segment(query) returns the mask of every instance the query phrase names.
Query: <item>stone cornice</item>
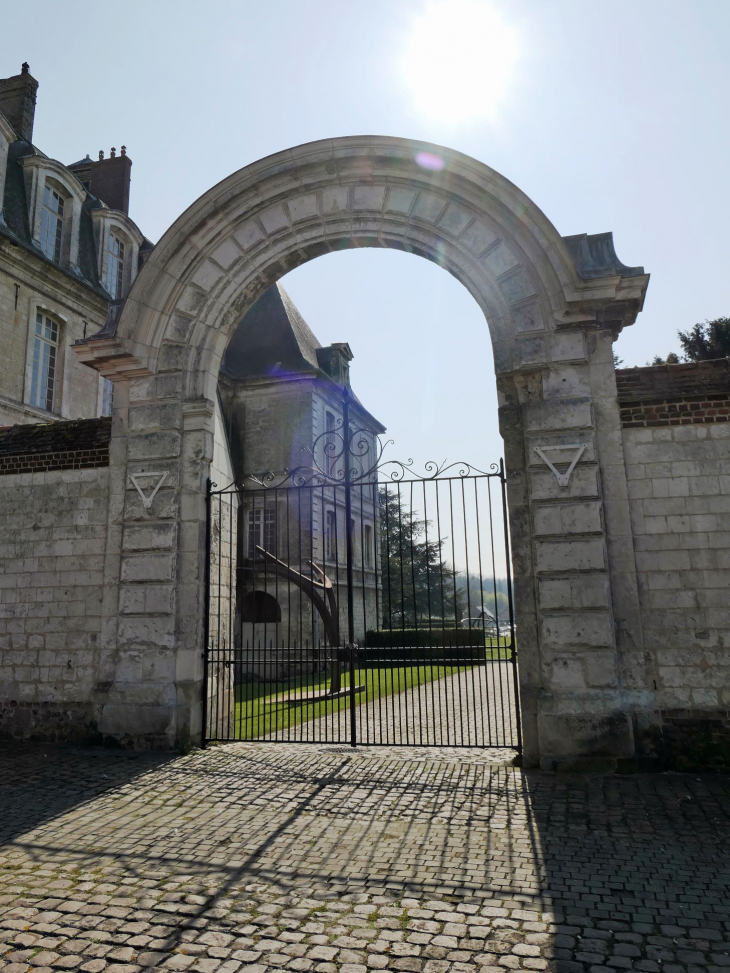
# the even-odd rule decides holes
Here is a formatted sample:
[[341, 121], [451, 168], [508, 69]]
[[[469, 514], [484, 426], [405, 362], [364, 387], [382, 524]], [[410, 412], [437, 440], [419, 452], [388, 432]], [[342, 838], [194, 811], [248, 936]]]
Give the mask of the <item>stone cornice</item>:
[[144, 240], [144, 236], [135, 223], [124, 212], [104, 206], [90, 210], [93, 223], [103, 223], [116, 224], [122, 228], [132, 241], [139, 247]]
[[79, 203], [83, 204], [86, 198], [86, 189], [74, 174], [61, 163], [48, 157], [37, 155], [28, 155], [19, 160], [24, 169], [40, 169], [52, 173], [55, 178], [76, 197]]
[[205, 398], [200, 398], [182, 403], [183, 428], [184, 432], [201, 431], [212, 432], [215, 414], [215, 403], [209, 399]]
[[115, 381], [125, 381], [132, 378], [147, 377], [154, 375], [143, 359], [131, 353], [125, 349], [121, 341], [114, 337], [104, 337], [74, 343], [72, 347], [81, 362], [96, 370], [105, 377]]

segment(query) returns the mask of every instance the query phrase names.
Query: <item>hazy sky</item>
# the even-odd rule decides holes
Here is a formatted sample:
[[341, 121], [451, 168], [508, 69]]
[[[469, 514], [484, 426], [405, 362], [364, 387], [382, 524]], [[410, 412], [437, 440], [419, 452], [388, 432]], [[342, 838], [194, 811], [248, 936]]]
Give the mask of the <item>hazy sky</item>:
[[[34, 140], [45, 153], [66, 163], [124, 143], [133, 162], [130, 215], [153, 241], [194, 199], [229, 173], [268, 154], [314, 139], [354, 134], [381, 134], [429, 140], [455, 148], [494, 167], [526, 192], [563, 234], [612, 230], [619, 258], [628, 265], [643, 264], [651, 276], [645, 310], [615, 346], [627, 365], [644, 364], [654, 353], [678, 349], [676, 331], [708, 318], [730, 315], [730, 277], [727, 268], [729, 214], [730, 0], [445, 0], [205, 0], [93, 0], [28, 0], [3, 7], [0, 41], [0, 77], [18, 73], [24, 59], [40, 83]], [[424, 260], [391, 251], [352, 251], [318, 259], [287, 276], [284, 284], [322, 343], [347, 339], [354, 350], [353, 383], [363, 402], [390, 428], [400, 456], [465, 458], [484, 465], [499, 456], [492, 363], [486, 324], [475, 303], [451, 276]]]

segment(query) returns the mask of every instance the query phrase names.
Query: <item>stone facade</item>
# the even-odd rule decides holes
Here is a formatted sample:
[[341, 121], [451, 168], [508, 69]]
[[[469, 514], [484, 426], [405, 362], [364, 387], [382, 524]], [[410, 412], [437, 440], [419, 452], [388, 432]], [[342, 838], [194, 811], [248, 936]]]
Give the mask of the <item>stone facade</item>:
[[[289, 269], [332, 249], [361, 246], [393, 246], [434, 260], [461, 280], [485, 312], [492, 339], [506, 457], [516, 594], [525, 762], [566, 765], [597, 757], [610, 763], [636, 758], [635, 715], [654, 713], [653, 691], [647, 686], [627, 484], [612, 354], [612, 340], [641, 310], [648, 279], [641, 268], [624, 266], [617, 258], [609, 234], [563, 238], [527, 196], [493, 170], [456, 152], [399, 139], [358, 137], [311, 143], [262, 160], [233, 175], [203, 196], [166, 232], [139, 276], [114, 329], [76, 347], [83, 361], [128, 389], [128, 422], [120, 409], [111, 451], [126, 452], [128, 473], [143, 460], [169, 472], [178, 511], [157, 556], [160, 568], [184, 593], [164, 617], [147, 618], [164, 629], [175, 681], [148, 677], [142, 665], [124, 711], [124, 723], [134, 723], [141, 740], [159, 739], [165, 708], [148, 701], [166, 693], [165, 740], [200, 739], [204, 584], [205, 486], [213, 453], [215, 400], [221, 360], [233, 330], [256, 300]], [[545, 496], [536, 447], [585, 446], [578, 468], [558, 503]], [[541, 507], [560, 505], [561, 524], [575, 523], [573, 537], [543, 532]], [[150, 640], [141, 628], [114, 642], [118, 652], [139, 654]], [[137, 556], [122, 540], [120, 570], [122, 580]], [[119, 734], [116, 709], [105, 714], [105, 733]], [[442, 158], [439, 170], [418, 164], [423, 151]], [[539, 589], [543, 579], [553, 588], [545, 601]]]
[[0, 735], [23, 739], [94, 739], [99, 731], [95, 702], [100, 674], [100, 644], [109, 494], [108, 467], [5, 475], [0, 477], [0, 522], [3, 526], [0, 548], [0, 684], [3, 688], [0, 709]]
[[[219, 396], [237, 480], [246, 486], [237, 560], [242, 570], [237, 604], [242, 648], [319, 648], [327, 642], [318, 614], [300, 591], [265, 565], [255, 564], [254, 535], [260, 545], [266, 532], [260, 521], [269, 516], [273, 551], [298, 571], [305, 570], [310, 558], [322, 568], [333, 583], [340, 610], [339, 629], [347, 632], [344, 492], [342, 488], [343, 462], [343, 394], [349, 395], [350, 430], [362, 448], [350, 443], [352, 465], [362, 471], [375, 464], [377, 437], [386, 430], [362, 405], [350, 388], [349, 364], [353, 356], [346, 342], [322, 347], [280, 284], [273, 286], [254, 305], [237, 328], [223, 359], [219, 383]], [[354, 488], [352, 516], [358, 527], [354, 536], [355, 605], [355, 638], [364, 638], [366, 627], [378, 628], [375, 563], [366, 563], [359, 535], [367, 526], [374, 537], [379, 514], [371, 491]], [[255, 606], [255, 592], [267, 593], [268, 612], [275, 610], [279, 621], [257, 619], [257, 613], [241, 606]], [[327, 518], [335, 515], [336, 551], [327, 538]], [[322, 488], [318, 470], [332, 477], [332, 483]], [[310, 486], [290, 492], [286, 491], [301, 482]], [[266, 488], [278, 484], [284, 488], [276, 494]], [[292, 658], [278, 652], [288, 667]]]
[[[422, 145], [399, 139], [367, 137], [312, 143], [258, 162], [212, 188], [170, 228], [143, 268], [123, 307], [117, 304], [102, 331], [73, 345], [79, 360], [115, 383], [108, 468], [14, 475], [107, 479], [106, 541], [94, 584], [99, 585], [97, 672], [91, 712], [99, 735], [137, 746], [166, 747], [201, 739], [206, 549], [206, 483], [235, 475], [236, 461], [218, 394], [221, 365], [230, 338], [248, 311], [284, 272], [330, 249], [373, 245], [397, 247], [437, 261], [464, 283], [485, 313], [492, 338], [505, 451], [520, 660], [519, 665], [525, 763], [547, 767], [634, 766], [641, 757], [660, 759], [663, 730], [677, 752], [683, 725], [711, 748], [726, 735], [728, 627], [720, 593], [726, 585], [727, 385], [722, 365], [670, 368], [668, 385], [657, 370], [614, 371], [611, 343], [640, 312], [649, 278], [640, 267], [626, 267], [616, 258], [610, 234], [562, 238], [532, 202], [499, 174], [465, 156], [432, 145], [424, 148], [442, 158], [443, 169], [418, 167]], [[144, 503], [133, 480], [165, 476], [152, 503]], [[44, 631], [43, 609], [22, 608], [22, 636], [30, 636], [27, 621]], [[233, 551], [222, 546], [213, 556], [230, 565]], [[18, 625], [14, 608], [4, 618]], [[270, 430], [261, 441], [272, 448]]]
[[[99, 331], [105, 323], [111, 298], [123, 299], [135, 279], [138, 268], [151, 246], [127, 214], [130, 160], [126, 155], [92, 163], [90, 159], [68, 166], [48, 157], [31, 142], [37, 83], [24, 64], [22, 74], [0, 81], [0, 336], [4, 353], [0, 359], [0, 425], [98, 416], [109, 409], [103, 378], [83, 367], [72, 350], [73, 343]], [[36, 326], [40, 319], [52, 322], [52, 377], [36, 361]], [[110, 233], [122, 246], [122, 259], [111, 268], [109, 248]], [[56, 194], [51, 201], [60, 211], [49, 211], [46, 190]]]

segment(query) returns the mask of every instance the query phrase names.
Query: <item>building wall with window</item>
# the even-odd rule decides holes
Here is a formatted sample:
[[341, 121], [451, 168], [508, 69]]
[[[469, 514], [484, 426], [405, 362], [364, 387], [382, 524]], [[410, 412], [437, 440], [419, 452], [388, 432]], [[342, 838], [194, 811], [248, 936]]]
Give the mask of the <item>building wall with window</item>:
[[[347, 635], [346, 567], [346, 532], [343, 443], [343, 402], [346, 391], [350, 401], [350, 433], [357, 431], [351, 464], [366, 469], [376, 462], [376, 441], [385, 428], [362, 406], [349, 385], [349, 364], [353, 354], [344, 342], [322, 347], [281, 286], [276, 284], [250, 309], [233, 336], [223, 360], [219, 388], [236, 477], [246, 485], [239, 552], [242, 586], [237, 595], [242, 646], [272, 651], [258, 655], [252, 674], [270, 677], [277, 664], [275, 647], [298, 646], [315, 650], [328, 642], [324, 624], [299, 587], [262, 560], [261, 547], [301, 573], [309, 570], [310, 559], [323, 570], [335, 588], [341, 644]], [[375, 541], [378, 504], [372, 488], [355, 487], [352, 498], [355, 599], [355, 638], [363, 638], [367, 628], [378, 628]], [[256, 606], [268, 604], [267, 597], [277, 605], [277, 618], [256, 616]], [[288, 488], [276, 491], [261, 489], [281, 482]], [[291, 665], [291, 658], [284, 653], [279, 667]]]
[[102, 329], [112, 302], [124, 299], [150, 246], [123, 207], [128, 206], [130, 161], [126, 153], [92, 162], [90, 157], [67, 166], [48, 156], [31, 142], [37, 83], [25, 64], [20, 75], [0, 80], [0, 347], [0, 425], [97, 416], [111, 411], [111, 383], [78, 361], [72, 345]]

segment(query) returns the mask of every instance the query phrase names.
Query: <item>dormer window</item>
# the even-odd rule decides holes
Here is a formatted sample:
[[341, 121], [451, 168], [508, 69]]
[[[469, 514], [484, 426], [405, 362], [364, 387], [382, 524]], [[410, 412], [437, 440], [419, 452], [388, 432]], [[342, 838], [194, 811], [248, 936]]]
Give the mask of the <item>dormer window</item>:
[[64, 200], [59, 193], [46, 184], [44, 188], [43, 203], [41, 217], [40, 246], [47, 257], [58, 265], [61, 260], [63, 235], [64, 215]]
[[124, 270], [125, 246], [123, 242], [110, 231], [108, 237], [108, 248], [106, 269], [105, 286], [113, 300], [121, 297], [124, 283]]
[[59, 331], [58, 324], [39, 310], [36, 315], [35, 332], [33, 338], [30, 401], [32, 406], [49, 411], [53, 409], [59, 339]]

